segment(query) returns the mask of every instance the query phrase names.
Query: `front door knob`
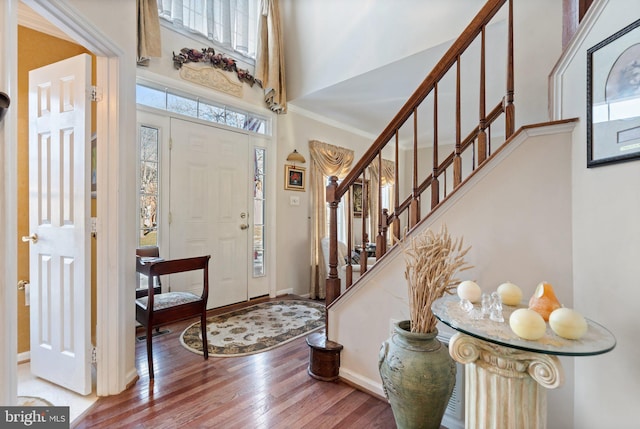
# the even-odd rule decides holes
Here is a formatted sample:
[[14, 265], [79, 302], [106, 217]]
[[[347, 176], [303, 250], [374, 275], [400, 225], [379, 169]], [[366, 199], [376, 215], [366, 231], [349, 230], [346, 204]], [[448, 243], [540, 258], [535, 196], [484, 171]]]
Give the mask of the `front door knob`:
[[249, 225], [247, 224], [241, 224], [240, 227], [241, 230], [245, 230], [249, 228]]

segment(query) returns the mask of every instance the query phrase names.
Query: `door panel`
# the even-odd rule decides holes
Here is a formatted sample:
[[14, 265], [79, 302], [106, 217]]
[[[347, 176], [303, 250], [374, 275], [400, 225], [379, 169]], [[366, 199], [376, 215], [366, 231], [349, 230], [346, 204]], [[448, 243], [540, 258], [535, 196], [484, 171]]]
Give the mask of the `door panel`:
[[[247, 222], [249, 187], [251, 179], [248, 173], [248, 136], [239, 133], [178, 119], [171, 119], [170, 212], [171, 216], [170, 235], [170, 257], [175, 258], [211, 254], [209, 309], [248, 300], [247, 286], [249, 228], [244, 227]], [[175, 277], [171, 281], [173, 291], [180, 284]], [[194, 291], [199, 288], [194, 279]]]
[[90, 259], [89, 226], [90, 219], [89, 180], [90, 105], [88, 97], [91, 74], [91, 57], [83, 54], [78, 56], [31, 71], [29, 75], [29, 118], [30, 124], [29, 147], [29, 216], [30, 234], [37, 234], [37, 240], [32, 239], [30, 246], [30, 269], [31, 297], [30, 318], [31, 334], [31, 369], [33, 374], [84, 395], [91, 393]]

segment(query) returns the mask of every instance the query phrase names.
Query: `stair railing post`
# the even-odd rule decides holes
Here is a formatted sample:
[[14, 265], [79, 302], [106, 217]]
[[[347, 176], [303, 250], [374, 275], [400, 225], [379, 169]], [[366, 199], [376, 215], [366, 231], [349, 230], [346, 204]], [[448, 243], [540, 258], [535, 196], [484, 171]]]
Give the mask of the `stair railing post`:
[[330, 176], [326, 191], [326, 200], [329, 205], [329, 270], [328, 277], [326, 281], [326, 295], [325, 302], [327, 306], [340, 296], [340, 281], [337, 270], [338, 264], [338, 254], [337, 250], [338, 246], [337, 233], [337, 212], [339, 200], [336, 196], [336, 191], [338, 184], [338, 178], [335, 176]]
[[387, 249], [387, 236], [389, 217], [388, 209], [383, 207], [379, 227], [379, 231], [376, 240], [376, 259], [380, 258], [386, 253]]
[[481, 35], [481, 48], [480, 79], [480, 93], [479, 95], [480, 99], [479, 116], [480, 114], [478, 141], [478, 165], [482, 164], [487, 159], [487, 146], [486, 123], [486, 70], [485, 55], [486, 57], [485, 48], [485, 28], [483, 25]]
[[392, 228], [392, 232], [394, 240], [400, 239], [400, 230], [399, 207], [399, 187], [400, 183], [399, 174], [399, 135], [398, 130], [395, 131], [394, 166], [394, 181], [393, 210], [394, 215]]
[[461, 80], [461, 59], [459, 54], [456, 61], [456, 131], [455, 152], [455, 156], [453, 162], [453, 182], [454, 190], [462, 181], [462, 170], [461, 147]]
[[514, 96], [514, 51], [513, 28], [513, 0], [508, 0], [508, 45], [507, 60], [507, 91], [505, 103], [505, 139], [507, 139], [513, 135], [515, 131], [515, 117]]
[[412, 190], [412, 199], [409, 208], [409, 229], [413, 228], [420, 220], [420, 194], [418, 188], [418, 149], [417, 128], [418, 124], [417, 115], [417, 107], [413, 107], [412, 113], [414, 121], [413, 132], [413, 167]]
[[433, 142], [433, 169], [431, 187], [431, 209], [434, 209], [439, 204], [440, 198], [440, 186], [438, 176], [439, 159], [438, 148], [438, 85], [437, 81], [434, 85], [433, 122], [434, 133]]

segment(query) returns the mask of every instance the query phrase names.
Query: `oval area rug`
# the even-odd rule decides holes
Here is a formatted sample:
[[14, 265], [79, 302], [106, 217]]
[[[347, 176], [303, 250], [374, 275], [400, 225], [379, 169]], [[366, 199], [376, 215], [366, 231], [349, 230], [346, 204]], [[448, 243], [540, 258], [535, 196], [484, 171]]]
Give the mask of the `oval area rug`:
[[[230, 357], [247, 355], [269, 350], [325, 326], [325, 307], [323, 303], [299, 300], [281, 300], [258, 304], [242, 309], [207, 318], [207, 334], [209, 355], [219, 357]], [[194, 353], [203, 354], [200, 330], [200, 322], [196, 322], [188, 327], [181, 335], [180, 340], [183, 346]]]

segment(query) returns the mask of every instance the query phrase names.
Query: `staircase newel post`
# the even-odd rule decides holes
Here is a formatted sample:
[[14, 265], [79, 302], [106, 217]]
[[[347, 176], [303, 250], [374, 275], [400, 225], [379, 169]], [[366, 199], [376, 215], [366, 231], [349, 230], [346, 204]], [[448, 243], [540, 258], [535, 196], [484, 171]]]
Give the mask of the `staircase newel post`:
[[[328, 310], [325, 310], [325, 332], [315, 332], [308, 335], [306, 341], [310, 349], [308, 366], [307, 371], [310, 376], [321, 381], [333, 381], [339, 379], [340, 353], [343, 348], [342, 345], [330, 340], [328, 336]], [[329, 277], [326, 281], [326, 288], [325, 309], [340, 295], [340, 280], [337, 274], [337, 209], [339, 201], [336, 196], [338, 178], [331, 175], [326, 190], [326, 200], [330, 207], [329, 256]]]
[[326, 296], [325, 301], [327, 306], [331, 304], [340, 294], [340, 281], [337, 270], [338, 264], [338, 255], [337, 250], [338, 246], [337, 233], [337, 212], [339, 200], [336, 196], [336, 192], [338, 184], [338, 178], [335, 176], [330, 176], [326, 191], [326, 200], [329, 205], [329, 270], [328, 277], [326, 281]]

